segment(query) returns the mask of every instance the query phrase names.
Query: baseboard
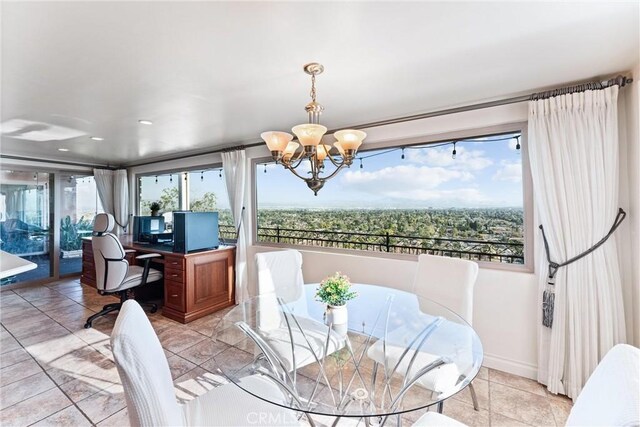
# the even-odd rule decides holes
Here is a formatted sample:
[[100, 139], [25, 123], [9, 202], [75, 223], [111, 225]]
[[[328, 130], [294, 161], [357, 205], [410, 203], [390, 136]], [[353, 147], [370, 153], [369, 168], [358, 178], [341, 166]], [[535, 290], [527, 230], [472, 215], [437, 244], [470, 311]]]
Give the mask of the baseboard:
[[532, 379], [537, 379], [537, 365], [526, 363], [503, 357], [485, 353], [484, 356], [483, 366]]

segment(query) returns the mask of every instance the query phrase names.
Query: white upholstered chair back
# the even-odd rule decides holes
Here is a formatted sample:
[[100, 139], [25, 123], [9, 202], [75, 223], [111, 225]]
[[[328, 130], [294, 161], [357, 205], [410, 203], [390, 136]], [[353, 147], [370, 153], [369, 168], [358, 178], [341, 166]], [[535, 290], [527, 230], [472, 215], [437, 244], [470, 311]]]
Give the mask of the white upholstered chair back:
[[111, 345], [118, 371], [123, 385], [130, 421], [134, 426], [177, 426], [186, 424], [182, 410], [176, 399], [171, 375], [167, 360], [156, 334], [140, 305], [134, 300], [127, 300], [123, 304], [115, 324], [111, 337]]
[[258, 270], [258, 295], [274, 293], [286, 302], [294, 301], [300, 298], [303, 294], [303, 289], [304, 281], [302, 271], [302, 256], [300, 252], [296, 250], [288, 249], [287, 250], [259, 253], [257, 253], [255, 257]]
[[115, 224], [115, 220], [111, 214], [101, 213], [95, 216], [93, 229], [92, 244], [95, 268], [96, 268], [96, 281], [98, 290], [107, 290], [119, 288], [127, 274], [129, 266], [128, 262], [125, 258], [125, 253], [122, 245], [119, 240], [111, 231]]
[[618, 344], [608, 351], [591, 375], [575, 401], [566, 423], [567, 426], [640, 426], [640, 349], [626, 344]]
[[475, 262], [454, 258], [423, 254], [418, 257], [418, 264], [413, 286], [413, 292], [420, 296], [434, 301], [448, 308], [460, 316], [468, 323], [472, 325], [473, 311], [473, 293], [478, 271], [478, 266]]

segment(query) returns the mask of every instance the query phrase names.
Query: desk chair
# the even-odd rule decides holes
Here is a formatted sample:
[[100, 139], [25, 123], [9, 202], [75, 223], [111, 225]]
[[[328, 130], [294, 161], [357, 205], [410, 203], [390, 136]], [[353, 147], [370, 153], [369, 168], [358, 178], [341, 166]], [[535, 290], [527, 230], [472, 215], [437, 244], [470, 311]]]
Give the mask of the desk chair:
[[[468, 324], [472, 326], [473, 300], [473, 293], [478, 271], [478, 264], [472, 261], [455, 258], [423, 254], [418, 257], [417, 271], [413, 283], [413, 293], [421, 297], [434, 301], [462, 317]], [[434, 388], [434, 384], [440, 383], [443, 388], [447, 383], [458, 382], [457, 372], [450, 369], [446, 365], [422, 378], [417, 383], [428, 389], [438, 392], [438, 387]], [[377, 363], [386, 366], [395, 366], [402, 352], [387, 345], [387, 360], [385, 365], [383, 346], [379, 340], [368, 350], [368, 356]], [[476, 392], [471, 382], [469, 387], [475, 411], [479, 410]], [[399, 369], [398, 373], [403, 374], [402, 367], [408, 365], [408, 360], [403, 360]], [[398, 330], [391, 333], [402, 336], [403, 330]], [[430, 361], [429, 355], [425, 353], [425, 360]], [[437, 410], [442, 411], [442, 407], [440, 403]]]
[[[83, 327], [90, 328], [95, 319], [114, 311], [120, 310], [124, 301], [133, 296], [133, 288], [161, 280], [163, 276], [161, 272], [150, 268], [150, 263], [153, 258], [162, 257], [156, 253], [151, 253], [137, 256], [135, 260], [144, 260], [144, 266], [130, 266], [125, 258], [127, 252], [136, 252], [132, 250], [125, 250], [117, 237], [110, 232], [116, 224], [112, 214], [102, 213], [96, 216], [93, 227], [92, 242], [96, 272], [96, 282], [98, 293], [102, 295], [109, 295], [116, 294], [120, 296], [120, 302], [105, 305], [101, 311], [89, 317]], [[153, 304], [144, 304], [150, 307], [152, 313], [157, 312], [157, 306]]]
[[[221, 385], [184, 404], [177, 403], [168, 362], [156, 334], [140, 306], [135, 301], [129, 300], [124, 303], [116, 321], [111, 337], [111, 344], [115, 361], [123, 387], [131, 426], [153, 427], [158, 426], [219, 426], [282, 425], [300, 425], [295, 412], [266, 402], [250, 394], [234, 384]], [[255, 391], [259, 386], [264, 393], [273, 397], [279, 396], [285, 404], [286, 398], [277, 385], [267, 378], [258, 375], [254, 375], [241, 379], [240, 384], [253, 383], [248, 386]]]

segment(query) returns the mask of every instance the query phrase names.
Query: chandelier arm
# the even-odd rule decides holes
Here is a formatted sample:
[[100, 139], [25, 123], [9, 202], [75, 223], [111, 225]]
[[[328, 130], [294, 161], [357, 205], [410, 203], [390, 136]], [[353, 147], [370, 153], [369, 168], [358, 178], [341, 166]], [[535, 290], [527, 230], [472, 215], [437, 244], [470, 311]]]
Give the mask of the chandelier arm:
[[317, 179], [325, 180], [325, 181], [330, 179], [332, 178], [345, 166], [344, 163], [336, 167], [336, 169], [329, 175], [325, 177], [320, 177]]
[[[301, 163], [304, 159], [300, 154], [296, 159], [290, 159], [290, 160], [285, 166], [285, 167], [290, 168], [297, 168]], [[295, 164], [295, 165], [293, 164], [294, 162]]]
[[305, 151], [303, 148], [302, 151], [299, 152], [296, 157], [294, 161], [293, 159], [294, 162], [304, 159], [305, 155]]
[[296, 176], [301, 179], [307, 181], [305, 180], [309, 179], [302, 176], [296, 172], [295, 168], [294, 168], [289, 165], [284, 165], [286, 169], [287, 168], [290, 171]]
[[333, 158], [333, 156], [327, 150], [327, 156], [333, 165], [337, 167], [344, 165], [344, 157], [342, 162], [339, 162]]

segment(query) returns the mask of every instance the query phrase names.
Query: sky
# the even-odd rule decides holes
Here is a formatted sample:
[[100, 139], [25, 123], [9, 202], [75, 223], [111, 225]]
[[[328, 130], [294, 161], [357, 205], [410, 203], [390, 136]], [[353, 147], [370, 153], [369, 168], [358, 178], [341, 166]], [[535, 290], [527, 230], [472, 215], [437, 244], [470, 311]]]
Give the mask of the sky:
[[[405, 149], [405, 159], [401, 159], [402, 152], [398, 150], [364, 159], [360, 169], [360, 161], [356, 159], [350, 168], [344, 168], [334, 179], [330, 179], [315, 197], [305, 183], [280, 165], [271, 164], [267, 165], [257, 165], [257, 180], [258, 208], [432, 208], [523, 207], [521, 152], [516, 149], [516, 139], [505, 135], [456, 142], [456, 159], [452, 158], [453, 144], [433, 148]], [[378, 150], [359, 153], [363, 157], [389, 150]], [[327, 171], [332, 171], [333, 167], [327, 159]], [[307, 173], [298, 171], [302, 175]]]

